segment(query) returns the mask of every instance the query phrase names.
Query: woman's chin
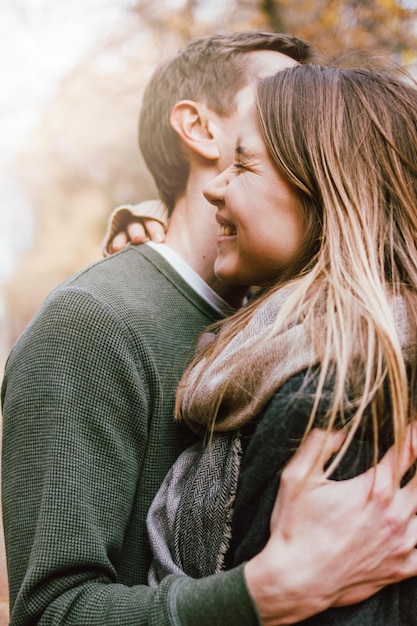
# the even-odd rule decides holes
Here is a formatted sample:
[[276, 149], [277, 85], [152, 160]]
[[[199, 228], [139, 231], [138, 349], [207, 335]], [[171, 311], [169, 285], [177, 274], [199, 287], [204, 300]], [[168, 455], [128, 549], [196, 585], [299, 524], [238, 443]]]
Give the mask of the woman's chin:
[[251, 285], [246, 280], [242, 279], [242, 276], [238, 273], [224, 270], [220, 269], [218, 271], [215, 266], [215, 273], [217, 278], [222, 282], [228, 284], [237, 285], [241, 285], [247, 287]]
[[252, 284], [251, 280], [254, 276], [248, 275], [252, 272], [245, 272], [243, 267], [236, 263], [230, 262], [230, 259], [222, 258], [222, 256], [218, 255], [214, 264], [214, 271], [218, 279], [225, 283], [229, 284], [247, 286], [251, 286]]

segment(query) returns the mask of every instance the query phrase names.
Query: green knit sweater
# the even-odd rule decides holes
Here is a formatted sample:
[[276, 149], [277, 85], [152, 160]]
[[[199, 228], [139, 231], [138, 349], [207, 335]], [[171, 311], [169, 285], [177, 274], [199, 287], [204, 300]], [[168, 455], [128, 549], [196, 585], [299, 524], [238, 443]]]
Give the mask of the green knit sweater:
[[178, 275], [162, 257], [146, 246], [130, 247], [119, 254], [92, 265], [69, 280], [51, 294], [18, 341], [8, 359], [2, 391], [3, 415], [2, 500], [10, 593], [11, 625], [120, 626], [210, 625], [245, 626], [260, 623], [246, 588], [241, 566], [223, 574], [199, 580], [169, 575], [156, 590], [146, 586], [150, 558], [145, 525], [147, 509], [164, 475], [179, 453], [192, 441], [190, 433], [172, 422], [174, 390], [192, 352], [195, 335], [217, 315]]

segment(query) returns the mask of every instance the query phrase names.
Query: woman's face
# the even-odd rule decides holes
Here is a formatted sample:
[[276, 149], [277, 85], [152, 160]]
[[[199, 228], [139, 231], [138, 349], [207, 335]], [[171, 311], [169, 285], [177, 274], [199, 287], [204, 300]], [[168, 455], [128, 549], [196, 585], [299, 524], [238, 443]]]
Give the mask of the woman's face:
[[295, 192], [278, 172], [270, 156], [262, 137], [255, 106], [252, 105], [243, 119], [235, 151], [235, 162], [205, 187], [204, 194], [208, 201], [217, 207], [216, 219], [219, 225], [219, 232], [217, 242], [217, 257], [215, 263], [215, 272], [220, 279], [229, 283], [252, 285], [261, 285], [277, 279], [282, 271], [301, 249], [304, 230], [304, 222]]

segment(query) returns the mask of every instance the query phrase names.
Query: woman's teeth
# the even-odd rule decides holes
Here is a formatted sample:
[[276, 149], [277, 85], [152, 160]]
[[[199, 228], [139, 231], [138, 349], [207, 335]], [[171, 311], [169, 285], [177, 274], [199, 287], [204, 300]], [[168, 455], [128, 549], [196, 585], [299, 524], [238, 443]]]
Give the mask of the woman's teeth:
[[232, 236], [236, 234], [236, 232], [235, 227], [229, 224], [221, 224], [219, 230], [219, 236]]

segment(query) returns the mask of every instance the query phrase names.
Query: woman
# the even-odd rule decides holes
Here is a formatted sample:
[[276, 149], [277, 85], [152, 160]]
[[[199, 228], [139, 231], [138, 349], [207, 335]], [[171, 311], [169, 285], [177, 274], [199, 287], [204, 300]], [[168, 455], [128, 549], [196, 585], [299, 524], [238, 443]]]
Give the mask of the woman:
[[[178, 388], [176, 413], [196, 430], [209, 435], [207, 443], [184, 452], [172, 470], [156, 498], [149, 517], [149, 531], [156, 556], [151, 581], [175, 570], [198, 578], [246, 560], [261, 550], [269, 537], [269, 520], [282, 469], [312, 428], [343, 430], [345, 443], [328, 467], [328, 475], [340, 480], [361, 472], [375, 464], [393, 442], [399, 452], [404, 444], [409, 415], [415, 415], [417, 400], [417, 87], [392, 74], [364, 69], [337, 69], [308, 65], [285, 70], [263, 80], [258, 84], [256, 105], [248, 111], [236, 146], [235, 163], [207, 187], [205, 195], [217, 208], [219, 232], [216, 274], [224, 281], [261, 286], [249, 305], [202, 337], [200, 349]], [[417, 624], [415, 578], [389, 587], [372, 598], [349, 608], [331, 609], [305, 622], [310, 624]]]

